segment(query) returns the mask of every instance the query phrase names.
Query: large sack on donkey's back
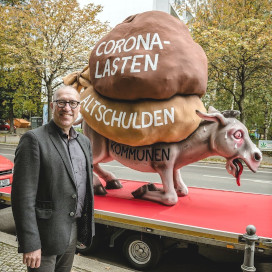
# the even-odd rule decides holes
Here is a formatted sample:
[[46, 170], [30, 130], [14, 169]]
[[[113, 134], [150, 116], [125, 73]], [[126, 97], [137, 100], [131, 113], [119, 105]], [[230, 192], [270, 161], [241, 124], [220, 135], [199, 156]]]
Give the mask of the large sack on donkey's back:
[[98, 42], [92, 51], [89, 62], [91, 81], [96, 91], [106, 97], [115, 99], [128, 100], [133, 100], [151, 98], [160, 100], [169, 98], [176, 94], [194, 94], [201, 96], [205, 93], [207, 82], [207, 58], [202, 48], [196, 43], [193, 40], [186, 25], [176, 18], [164, 12], [156, 11], [150, 11], [128, 17], [125, 21], [118, 25]]
[[188, 137], [199, 125], [201, 118], [196, 114], [196, 110], [204, 112], [206, 111], [202, 102], [197, 95], [182, 96], [176, 95], [167, 100], [139, 101], [116, 101], [102, 96], [90, 86], [81, 92], [81, 113], [88, 125], [98, 133], [116, 142], [128, 145], [135, 146], [149, 145], [158, 142], [175, 142], [180, 141]]

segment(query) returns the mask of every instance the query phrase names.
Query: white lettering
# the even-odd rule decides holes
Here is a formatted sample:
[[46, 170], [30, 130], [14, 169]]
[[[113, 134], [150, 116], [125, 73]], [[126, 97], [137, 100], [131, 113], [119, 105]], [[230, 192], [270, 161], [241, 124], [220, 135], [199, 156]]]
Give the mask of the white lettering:
[[[150, 43], [151, 35], [151, 33], [146, 33], [146, 37], [145, 38], [140, 34], [136, 37], [133, 36], [129, 37], [126, 41], [124, 38], [116, 41], [114, 40], [109, 40], [108, 42], [104, 42], [100, 43], [96, 49], [96, 56], [100, 56], [104, 53], [106, 55], [110, 53], [116, 54], [116, 50], [119, 53], [123, 52], [121, 51], [128, 52], [134, 49], [139, 50], [141, 46], [145, 50], [153, 50], [154, 46], [158, 46], [160, 48], [158, 49], [163, 49], [163, 44], [170, 44], [170, 41], [163, 41], [163, 43], [161, 41], [160, 37], [158, 33], [154, 33], [154, 34]], [[105, 45], [104, 49], [101, 48]]]
[[156, 110], [158, 111], [154, 111], [154, 126], [160, 126], [164, 124], [161, 122], [159, 124], [158, 120], [161, 120], [161, 116], [159, 116], [157, 115], [162, 113], [162, 110]]
[[124, 60], [123, 67], [122, 65], [121, 73], [124, 73], [125, 65], [126, 67], [127, 61], [128, 59], [132, 59], [132, 56], [128, 56], [126, 57], [122, 57], [122, 60]]
[[94, 99], [93, 97], [90, 102], [88, 102], [87, 106], [85, 108], [86, 111], [89, 112], [89, 108], [88, 110], [90, 104], [91, 104]]
[[97, 114], [95, 114], [95, 117], [97, 121], [101, 121], [102, 119], [102, 114], [101, 109], [103, 108], [105, 111], [106, 107], [105, 105], [101, 105], [98, 109], [98, 114], [99, 112], [100, 117], [97, 116]]
[[174, 107], [171, 107], [171, 113], [166, 109], [164, 109], [164, 123], [167, 124], [168, 124], [167, 115], [173, 124], [174, 122]]
[[138, 35], [137, 43], [136, 48], [138, 51], [140, 47], [140, 43], [142, 43], [142, 47], [143, 46], [145, 50], [149, 50], [150, 48], [149, 49], [150, 37], [150, 33], [147, 33], [146, 35], [146, 39], [145, 41], [142, 35]]
[[116, 110], [114, 110], [113, 113], [111, 122], [111, 126], [114, 126], [114, 121], [117, 121], [118, 123], [118, 127], [120, 127], [121, 119], [122, 121], [122, 116], [123, 112], [121, 112], [119, 113], [119, 117], [116, 118], [115, 116], [116, 114]]
[[145, 64], [144, 71], [148, 71], [148, 63], [153, 71], [156, 70], [157, 70], [158, 58], [159, 54], [155, 54], [155, 59], [153, 63], [149, 54], [147, 54], [145, 60]]
[[[104, 54], [108, 54], [114, 49], [115, 45], [115, 41], [113, 40], [109, 40], [111, 41], [108, 41], [104, 49]], [[112, 42], [112, 48], [111, 46], [110, 50], [107, 51], [108, 44], [109, 46]]]
[[[133, 36], [129, 38], [125, 43], [123, 48], [124, 52], [127, 52], [131, 50], [135, 47], [136, 42], [136, 38]], [[128, 49], [127, 46], [131, 39], [132, 41], [133, 39], [132, 44]]]
[[151, 112], [144, 111], [139, 114], [138, 112], [133, 112], [129, 113], [115, 110], [108, 108], [100, 102], [90, 95], [83, 99], [81, 103], [85, 111], [89, 113], [89, 115], [94, 117], [98, 122], [103, 122], [107, 126], [117, 127], [121, 127], [125, 129], [131, 128], [136, 129], [142, 129], [147, 128], [152, 126], [156, 127], [159, 126], [166, 125], [170, 122], [174, 123], [174, 117], [175, 111], [174, 107], [171, 107], [170, 110], [166, 109], [158, 110]]
[[150, 50], [153, 50], [153, 46], [157, 44], [161, 50], [162, 48], [163, 50], [163, 47], [158, 33], [155, 33], [152, 39], [150, 46]]
[[132, 118], [133, 117], [133, 113], [130, 113], [130, 115], [129, 120], [127, 125], [124, 124], [125, 116], [126, 116], [126, 112], [123, 113], [122, 123], [122, 127], [126, 129], [128, 129], [130, 127]]
[[137, 116], [137, 112], [134, 113], [133, 122], [133, 126], [131, 127], [138, 129], [142, 127], [140, 125], [136, 125]]
[[109, 125], [110, 123], [111, 122], [107, 122], [105, 119], [105, 115], [106, 117], [107, 112], [112, 112], [112, 109], [109, 109], [105, 110], [105, 111], [103, 115], [103, 121], [105, 125]]
[[130, 71], [132, 73], [140, 72], [140, 69], [135, 69], [135, 66], [140, 66], [141, 64], [140, 62], [136, 62], [137, 58], [142, 58], [145, 56], [143, 55], [135, 55], [133, 58], [133, 59]]
[[97, 60], [96, 65], [95, 78], [100, 78], [102, 77], [101, 73], [100, 75], [98, 74], [99, 66], [99, 60], [98, 62]]
[[93, 113], [93, 112], [97, 105], [101, 105], [101, 103], [100, 102], [96, 100], [95, 103], [95, 105], [94, 105], [90, 114], [91, 117]]
[[91, 96], [92, 95], [88, 95], [87, 97], [82, 100], [80, 104], [82, 104], [80, 105], [84, 104], [83, 107], [85, 107], [86, 103], [87, 103]]
[[117, 59], [116, 57], [113, 61], [113, 68], [116, 70], [111, 71], [111, 75], [115, 75], [117, 71], [118, 67], [116, 64], [116, 61], [118, 61], [119, 63], [120, 59], [118, 56]]
[[[150, 127], [152, 125], [153, 121], [153, 117], [151, 113], [149, 112], [142, 112], [142, 128]], [[149, 119], [149, 123], [145, 123], [146, 118], [147, 120], [146, 115]]]
[[112, 53], [113, 53], [113, 55], [118, 48], [118, 52], [121, 53], [122, 49], [121, 51], [121, 46], [125, 43], [125, 39], [121, 39], [117, 41], [116, 44], [116, 45]]
[[103, 77], [105, 77], [106, 73], [107, 73], [109, 77], [110, 75], [110, 59], [107, 59], [106, 62], [104, 69]]
[[98, 52], [98, 51], [102, 45], [106, 43], [107, 42], [103, 42], [97, 47], [96, 51], [96, 55], [99, 56], [103, 54], [103, 52]]

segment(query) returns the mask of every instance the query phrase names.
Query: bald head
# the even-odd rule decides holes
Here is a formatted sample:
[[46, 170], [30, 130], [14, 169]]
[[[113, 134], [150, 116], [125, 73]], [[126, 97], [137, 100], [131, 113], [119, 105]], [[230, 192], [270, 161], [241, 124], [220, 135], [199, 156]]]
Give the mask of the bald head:
[[65, 92], [72, 93], [70, 94], [74, 93], [78, 101], [80, 100], [80, 96], [76, 89], [71, 86], [63, 86], [56, 90], [53, 96], [53, 101], [58, 99], [60, 93]]
[[53, 102], [50, 103], [50, 106], [52, 109], [54, 123], [59, 126], [67, 135], [69, 135], [69, 131], [76, 119], [77, 119], [80, 108], [79, 101], [80, 103], [80, 95], [77, 91], [77, 90], [70, 86], [65, 86], [60, 88], [54, 93], [53, 98]]

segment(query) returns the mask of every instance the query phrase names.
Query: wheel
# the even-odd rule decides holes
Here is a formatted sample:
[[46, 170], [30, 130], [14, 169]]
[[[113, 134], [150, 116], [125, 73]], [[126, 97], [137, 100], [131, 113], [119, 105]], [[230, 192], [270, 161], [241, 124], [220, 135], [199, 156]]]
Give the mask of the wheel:
[[139, 269], [145, 269], [156, 266], [160, 259], [162, 252], [162, 245], [159, 238], [145, 235], [137, 234], [133, 234], [126, 239], [123, 245], [123, 252], [126, 258], [134, 268]]

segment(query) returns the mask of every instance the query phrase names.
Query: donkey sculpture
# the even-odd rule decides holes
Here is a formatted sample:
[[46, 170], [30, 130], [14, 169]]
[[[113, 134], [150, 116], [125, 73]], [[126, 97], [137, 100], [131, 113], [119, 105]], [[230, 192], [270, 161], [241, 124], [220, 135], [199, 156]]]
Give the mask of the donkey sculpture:
[[240, 183], [240, 176], [243, 170], [242, 162], [243, 160], [251, 171], [256, 172], [262, 159], [262, 155], [260, 151], [251, 140], [246, 127], [236, 118], [240, 113], [232, 110], [220, 112], [210, 106], [208, 113], [196, 112], [203, 120], [197, 129], [186, 139], [180, 142], [168, 143], [157, 143], [152, 145], [133, 147], [114, 142], [102, 136], [94, 131], [84, 122], [83, 127], [85, 135], [89, 137], [92, 143], [93, 155], [94, 172], [106, 182], [106, 188], [103, 187], [98, 177], [94, 175], [94, 190], [95, 194], [107, 194], [105, 189], [117, 189], [122, 187], [120, 181], [111, 173], [102, 169], [98, 163], [102, 163], [116, 160], [126, 166], [139, 171], [157, 173], [160, 175], [163, 187], [158, 189], [154, 184], [145, 184], [132, 193], [134, 197], [157, 202], [167, 205], [173, 205], [177, 203], [179, 196], [186, 196], [188, 193], [188, 189], [181, 177], [179, 169], [184, 166], [214, 155], [225, 157], [227, 161], [226, 166], [227, 171], [236, 178], [238, 186]]

